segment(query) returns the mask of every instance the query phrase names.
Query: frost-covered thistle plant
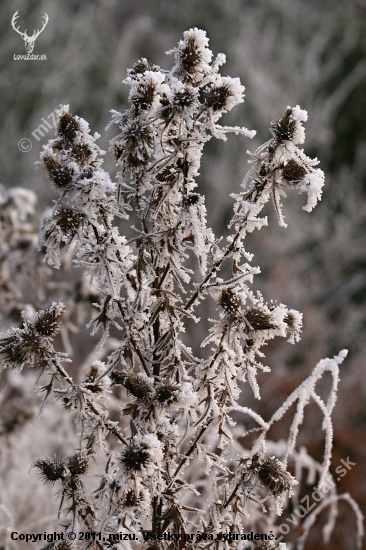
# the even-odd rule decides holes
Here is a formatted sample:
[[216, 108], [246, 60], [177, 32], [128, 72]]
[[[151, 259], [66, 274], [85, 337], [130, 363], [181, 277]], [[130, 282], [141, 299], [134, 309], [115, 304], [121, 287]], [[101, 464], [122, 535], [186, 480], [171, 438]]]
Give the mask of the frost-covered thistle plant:
[[[76, 411], [81, 446], [68, 456], [36, 458], [34, 464], [44, 482], [57, 483], [61, 524], [67, 530], [94, 533], [80, 548], [228, 548], [229, 540], [216, 540], [219, 533], [224, 539], [254, 528], [263, 533], [279, 533], [276, 520], [298, 483], [288, 469], [289, 458], [309, 470], [310, 458], [296, 452], [296, 440], [305, 407], [312, 397], [323, 413], [326, 441], [323, 465], [318, 468], [320, 488], [328, 480], [332, 440], [331, 412], [334, 406], [338, 379], [338, 367], [347, 353], [320, 362], [305, 382], [293, 392], [269, 421], [240, 403], [241, 385], [249, 383], [256, 398], [261, 398], [256, 372], [271, 370], [260, 362], [263, 345], [278, 335], [294, 343], [300, 338], [302, 314], [252, 291], [250, 284], [260, 269], [252, 267], [243, 243], [246, 234], [267, 224], [267, 219], [258, 217], [265, 203], [272, 197], [280, 224], [284, 225], [280, 199], [288, 189], [307, 194], [305, 210], [311, 211], [321, 196], [324, 174], [297, 146], [304, 141], [303, 123], [308, 114], [298, 106], [288, 107], [282, 117], [271, 124], [272, 138], [252, 155], [252, 165], [243, 182], [243, 192], [236, 194], [230, 235], [225, 246], [207, 226], [204, 199], [195, 189], [203, 146], [213, 137], [225, 140], [228, 131], [253, 138], [254, 132], [239, 127], [219, 126], [220, 116], [243, 101], [245, 91], [238, 78], [223, 77], [218, 72], [226, 57], [222, 53], [213, 61], [204, 30], [190, 29], [172, 52], [175, 60], [172, 71], [165, 71], [141, 58], [129, 72], [125, 82], [130, 88], [131, 107], [124, 114], [114, 111], [112, 121], [121, 131], [110, 144], [120, 170], [115, 184], [102, 167], [102, 153], [84, 120], [71, 114], [67, 105], [58, 111], [57, 134], [42, 151], [41, 161], [59, 195], [51, 216], [44, 218], [38, 244], [50, 266], [60, 267], [62, 256], [72, 245], [77, 248], [74, 264], [88, 271], [102, 297], [98, 314], [89, 324], [94, 335], [101, 329], [101, 348], [113, 327], [121, 332], [120, 346], [102, 362], [95, 362], [77, 385], [63, 365], [68, 356], [55, 350], [52, 342], [65, 306], [57, 302], [31, 319], [24, 318], [24, 328], [11, 330], [1, 338], [2, 365], [17, 368], [34, 365], [45, 380], [39, 388], [45, 399], [51, 395], [70, 411]], [[207, 298], [216, 301], [218, 314], [201, 346], [211, 345], [212, 353], [205, 359], [198, 358], [182, 340], [187, 318], [199, 322], [194, 309]], [[267, 440], [267, 432], [295, 402], [297, 406], [287, 443], [276, 445]], [[237, 439], [242, 434], [231, 417], [239, 412], [249, 415], [258, 425], [258, 436], [250, 450], [242, 447]], [[116, 216], [126, 220], [133, 207], [140, 224], [128, 243], [114, 223]], [[327, 403], [315, 391], [316, 382], [328, 370], [334, 379]], [[121, 420], [108, 418], [108, 398], [111, 393], [130, 397], [120, 405]], [[186, 266], [191, 255], [196, 256], [202, 280], [192, 284], [193, 271]], [[111, 541], [118, 532], [134, 535], [138, 541]], [[232, 274], [225, 280], [219, 277], [221, 267], [228, 260]], [[269, 539], [253, 548], [277, 548], [277, 542]], [[89, 482], [91, 470], [99, 476], [98, 486]], [[174, 539], [156, 539], [157, 534], [175, 533]], [[239, 536], [234, 543], [238, 549], [248, 544]]]

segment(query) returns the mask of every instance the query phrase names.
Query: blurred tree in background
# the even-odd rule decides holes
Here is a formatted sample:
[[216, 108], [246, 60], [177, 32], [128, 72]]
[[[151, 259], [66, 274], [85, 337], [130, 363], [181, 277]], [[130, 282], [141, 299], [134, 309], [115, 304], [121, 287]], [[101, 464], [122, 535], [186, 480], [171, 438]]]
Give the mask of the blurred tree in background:
[[[364, 244], [366, 225], [366, 31], [366, 2], [362, 0], [293, 0], [137, 0], [133, 2], [113, 0], [65, 0], [61, 2], [22, 0], [2, 0], [0, 66], [1, 119], [0, 162], [0, 181], [6, 188], [20, 186], [32, 189], [38, 196], [38, 217], [50, 198], [45, 173], [32, 169], [41, 148], [53, 134], [52, 129], [37, 141], [31, 133], [62, 103], [69, 103], [72, 112], [88, 120], [92, 131], [101, 133], [100, 146], [106, 149], [112, 134], [103, 130], [110, 118], [109, 109], [125, 110], [128, 90], [120, 84], [129, 68], [139, 56], [166, 68], [170, 62], [162, 52], [171, 48], [185, 29], [195, 26], [206, 30], [214, 53], [225, 51], [227, 56], [226, 74], [240, 77], [246, 88], [246, 103], [233, 113], [226, 115], [226, 122], [259, 130], [252, 148], [268, 139], [268, 122], [281, 115], [287, 105], [299, 104], [309, 112], [306, 152], [319, 158], [326, 177], [324, 199], [310, 219], [300, 209], [287, 206], [286, 214], [291, 230], [287, 232], [273, 223], [270, 231], [253, 234], [251, 249], [263, 271], [259, 278], [264, 296], [273, 296], [304, 313], [303, 340], [293, 349], [276, 340], [267, 347], [267, 363], [272, 367], [273, 377], [261, 380], [263, 416], [269, 416], [304, 377], [321, 357], [332, 355], [344, 347], [351, 350], [343, 368], [342, 382], [334, 418], [335, 432], [334, 467], [348, 457], [357, 464], [339, 484], [339, 492], [348, 491], [366, 510], [366, 440], [366, 385], [363, 373], [366, 350], [366, 250]], [[219, 233], [225, 233], [231, 208], [230, 193], [236, 192], [247, 168], [246, 141], [229, 137], [226, 143], [210, 143], [205, 152], [200, 180], [201, 190], [205, 193], [210, 225]], [[39, 28], [43, 12], [49, 15], [49, 24], [36, 42], [34, 53], [47, 54], [47, 61], [22, 61], [13, 59], [13, 54], [24, 54], [24, 43], [11, 27], [10, 20], [17, 9], [22, 29]], [[317, 429], [320, 417], [315, 409], [306, 419], [303, 441], [315, 457], [322, 458], [321, 432]], [[345, 521], [338, 528], [331, 548], [353, 549], [353, 525]], [[22, 137], [31, 139], [33, 146], [31, 152], [21, 153], [17, 144]], [[116, 171], [111, 155], [106, 155], [105, 168], [113, 175]], [[75, 347], [75, 360], [86, 353], [79, 335], [80, 348]], [[318, 548], [314, 538], [307, 543], [309, 548]], [[249, 393], [245, 397], [249, 406], [252, 398]]]

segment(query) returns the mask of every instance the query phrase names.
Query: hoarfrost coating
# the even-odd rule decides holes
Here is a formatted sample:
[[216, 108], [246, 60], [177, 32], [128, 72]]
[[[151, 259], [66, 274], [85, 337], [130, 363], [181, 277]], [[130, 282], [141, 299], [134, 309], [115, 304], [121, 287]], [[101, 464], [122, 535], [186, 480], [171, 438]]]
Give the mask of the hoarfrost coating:
[[[243, 384], [248, 382], [256, 398], [260, 398], [257, 371], [271, 372], [262, 362], [264, 345], [279, 335], [293, 344], [299, 340], [302, 327], [302, 314], [274, 300], [268, 301], [251, 287], [258, 271], [244, 245], [246, 234], [267, 225], [267, 219], [258, 216], [266, 203], [272, 197], [280, 225], [285, 225], [280, 198], [292, 190], [307, 194], [306, 210], [310, 211], [321, 197], [324, 175], [297, 145], [304, 142], [307, 113], [298, 106], [288, 107], [282, 116], [270, 124], [271, 138], [251, 155], [251, 167], [243, 181], [243, 191], [234, 195], [234, 211], [226, 246], [208, 226], [204, 197], [196, 190], [203, 147], [211, 138], [225, 139], [229, 132], [252, 138], [254, 132], [245, 128], [218, 125], [221, 115], [244, 101], [244, 88], [238, 79], [219, 75], [219, 69], [226, 59], [221, 53], [211, 65], [212, 55], [204, 30], [189, 29], [173, 51], [175, 63], [169, 72], [140, 59], [129, 72], [124, 83], [130, 87], [130, 108], [123, 113], [112, 111], [112, 125], [119, 129], [110, 146], [119, 170], [114, 183], [102, 166], [103, 153], [96, 144], [98, 133], [91, 137], [88, 123], [64, 106], [57, 112], [56, 135], [41, 152], [41, 164], [59, 195], [52, 210], [43, 220], [38, 243], [47, 263], [59, 269], [63, 257], [75, 247], [74, 264], [87, 272], [99, 296], [96, 316], [88, 323], [93, 335], [101, 332], [99, 352], [108, 340], [111, 326], [121, 339], [104, 361], [93, 361], [81, 382], [77, 384], [63, 365], [70, 357], [55, 350], [53, 337], [61, 328], [64, 305], [56, 303], [24, 320], [23, 327], [9, 330], [1, 339], [2, 364], [6, 367], [36, 366], [43, 383], [38, 389], [46, 401], [52, 395], [65, 410], [77, 412], [79, 447], [64, 458], [35, 459], [33, 464], [45, 482], [58, 483], [59, 515], [66, 532], [92, 529], [108, 536], [124, 529], [137, 536], [147, 527], [153, 534], [173, 530], [187, 541], [195, 534], [221, 533], [226, 540], [234, 527], [240, 532], [260, 522], [263, 531], [278, 533], [276, 518], [291, 498], [297, 498], [298, 482], [288, 469], [289, 457], [296, 457], [296, 442], [305, 407], [312, 398], [324, 414], [325, 450], [323, 464], [319, 466], [320, 482], [329, 474], [333, 430], [331, 418], [338, 382], [338, 367], [346, 353], [320, 362], [311, 374], [268, 421], [239, 402]], [[189, 321], [198, 322], [196, 307], [207, 298], [215, 302], [217, 315], [201, 345], [211, 347], [204, 359], [195, 354], [183, 336]], [[286, 444], [269, 453], [268, 429], [296, 402], [297, 408]], [[238, 442], [238, 431], [232, 413], [244, 413], [259, 425], [249, 432], [259, 432], [250, 450]], [[121, 233], [114, 218], [126, 220], [132, 209], [139, 224], [129, 242]], [[326, 406], [316, 392], [315, 383], [329, 370], [333, 383]], [[91, 490], [86, 475], [92, 462], [97, 462], [99, 485]], [[220, 268], [229, 261], [231, 273], [226, 279], [220, 278]], [[119, 414], [109, 408], [110, 399], [120, 399]], [[226, 542], [214, 539], [215, 548], [226, 548]], [[206, 540], [195, 541], [195, 547], [208, 548]], [[202, 278], [197, 283], [194, 258]], [[158, 541], [159, 548], [168, 548], [164, 541]], [[128, 541], [117, 547], [130, 549]], [[276, 548], [271, 542], [261, 548]]]

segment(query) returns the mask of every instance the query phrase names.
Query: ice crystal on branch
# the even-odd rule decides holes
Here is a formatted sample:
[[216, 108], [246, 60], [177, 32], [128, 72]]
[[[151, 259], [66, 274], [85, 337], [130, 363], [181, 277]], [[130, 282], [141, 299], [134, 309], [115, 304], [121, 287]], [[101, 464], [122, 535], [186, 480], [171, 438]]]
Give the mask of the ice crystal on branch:
[[[111, 326], [121, 334], [118, 347], [102, 362], [93, 362], [77, 385], [60, 363], [65, 359], [52, 348], [52, 335], [57, 332], [62, 306], [55, 304], [2, 337], [1, 350], [4, 366], [36, 365], [51, 378], [39, 391], [55, 397], [68, 411], [76, 411], [80, 437], [80, 448], [62, 459], [36, 459], [34, 463], [44, 481], [59, 483], [60, 513], [65, 529], [99, 532], [105, 534], [127, 531], [141, 537], [141, 530], [156, 534], [168, 531], [179, 533], [182, 541], [156, 541], [155, 549], [191, 548], [188, 539], [198, 548], [228, 548], [224, 538], [253, 524], [266, 512], [265, 529], [278, 533], [275, 520], [295, 491], [296, 481], [287, 467], [289, 456], [296, 456], [296, 441], [305, 406], [312, 397], [324, 413], [325, 457], [319, 472], [323, 482], [329, 469], [332, 437], [331, 412], [335, 401], [338, 367], [345, 354], [319, 364], [307, 381], [287, 399], [268, 423], [253, 410], [239, 404], [243, 384], [248, 382], [256, 398], [260, 398], [257, 370], [270, 371], [261, 361], [265, 344], [278, 335], [295, 344], [302, 330], [302, 315], [283, 304], [267, 300], [252, 288], [253, 279], [260, 269], [250, 265], [251, 255], [244, 248], [245, 235], [268, 224], [258, 215], [271, 196], [280, 222], [284, 226], [280, 198], [289, 189], [309, 195], [305, 210], [310, 211], [321, 197], [324, 175], [297, 145], [304, 142], [303, 124], [308, 114], [298, 106], [289, 108], [270, 127], [272, 138], [252, 154], [252, 166], [243, 182], [244, 192], [234, 195], [234, 211], [226, 246], [207, 226], [205, 202], [196, 185], [204, 145], [212, 138], [225, 139], [228, 131], [251, 138], [255, 133], [244, 128], [218, 125], [221, 116], [244, 100], [244, 88], [238, 79], [218, 74], [226, 58], [221, 53], [213, 63], [205, 31], [191, 28], [173, 51], [175, 63], [169, 72], [142, 59], [127, 73], [130, 107], [124, 114], [112, 110], [112, 123], [120, 129], [109, 145], [119, 170], [114, 184], [102, 167], [101, 152], [85, 121], [64, 107], [59, 110], [55, 137], [44, 148], [40, 160], [59, 196], [50, 215], [43, 220], [39, 241], [47, 262], [58, 268], [65, 252], [75, 246], [74, 264], [86, 270], [101, 294], [97, 316], [88, 323], [94, 335], [101, 329], [100, 349], [104, 345]], [[218, 312], [201, 346], [211, 345], [209, 358], [196, 357], [183, 339], [187, 320], [198, 322], [196, 307], [205, 300], [214, 300]], [[267, 454], [267, 431], [297, 400], [297, 409], [286, 445], [274, 454]], [[250, 432], [260, 432], [249, 451], [237, 442], [233, 412], [246, 414], [259, 425]], [[135, 235], [127, 242], [118, 229], [115, 217], [126, 219], [130, 209], [135, 209], [138, 224], [132, 227]], [[316, 393], [315, 384], [327, 369], [333, 374], [333, 385], [326, 405]], [[98, 466], [99, 486], [89, 492], [87, 480], [92, 459]], [[233, 269], [225, 280], [219, 277], [220, 269], [228, 259]], [[191, 283], [195, 260], [202, 278], [200, 283]], [[118, 412], [109, 417], [109, 401], [118, 401]], [[277, 548], [271, 541], [256, 548]], [[129, 543], [117, 543], [117, 548], [130, 549]], [[94, 540], [92, 548], [105, 548]], [[144, 536], [143, 548], [150, 548]]]

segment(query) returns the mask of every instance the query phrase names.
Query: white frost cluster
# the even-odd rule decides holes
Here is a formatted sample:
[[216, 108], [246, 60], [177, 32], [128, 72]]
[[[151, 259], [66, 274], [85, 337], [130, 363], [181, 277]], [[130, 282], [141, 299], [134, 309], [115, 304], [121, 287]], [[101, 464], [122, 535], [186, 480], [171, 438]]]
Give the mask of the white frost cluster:
[[321, 198], [324, 181], [324, 174], [322, 170], [313, 168], [320, 162], [316, 159], [311, 159], [300, 149], [296, 145], [305, 142], [305, 131], [301, 123], [307, 120], [307, 112], [297, 107], [288, 107], [282, 117], [272, 122], [271, 127], [272, 138], [258, 149], [252, 155], [253, 160], [249, 161], [253, 166], [246, 175], [242, 183], [245, 192], [239, 196], [235, 196], [240, 205], [235, 208], [238, 214], [235, 220], [240, 224], [245, 217], [243, 203], [247, 201], [256, 203], [258, 213], [271, 196], [275, 206], [280, 226], [286, 227], [282, 211], [281, 196], [286, 196], [286, 190], [294, 189], [301, 193], [307, 193], [307, 204], [302, 208], [306, 211], [310, 212]]
[[[171, 71], [163, 70], [141, 58], [129, 71], [124, 83], [130, 87], [130, 108], [123, 113], [112, 111], [112, 122], [120, 129], [110, 146], [119, 170], [115, 184], [102, 167], [101, 152], [84, 119], [71, 115], [67, 105], [58, 111], [56, 135], [44, 148], [40, 159], [59, 195], [51, 214], [44, 219], [38, 244], [50, 264], [59, 268], [63, 254], [75, 244], [75, 266], [85, 268], [95, 283], [101, 296], [96, 315], [89, 324], [94, 335], [101, 329], [101, 348], [112, 328], [121, 332], [120, 342], [103, 362], [94, 362], [81, 383], [76, 384], [61, 365], [65, 359], [52, 348], [53, 309], [42, 312], [44, 323], [40, 329], [36, 320], [3, 336], [1, 349], [5, 365], [20, 367], [30, 359], [53, 377], [42, 390], [52, 394], [70, 411], [76, 410], [81, 441], [80, 452], [67, 459], [69, 475], [64, 476], [62, 463], [36, 462], [44, 478], [61, 482], [61, 508], [71, 526], [77, 520], [85, 532], [92, 523], [96, 532], [110, 533], [125, 529], [138, 534], [149, 525], [155, 534], [168, 530], [180, 533], [195, 532], [194, 548], [204, 548], [215, 530], [229, 536], [233, 525], [242, 533], [245, 519], [254, 511], [268, 512], [270, 530], [275, 528], [274, 512], [280, 513], [296, 482], [287, 469], [287, 460], [294, 452], [305, 406], [312, 398], [323, 412], [326, 447], [320, 482], [328, 475], [332, 438], [331, 414], [335, 401], [338, 379], [338, 366], [345, 354], [319, 363], [312, 374], [268, 421], [240, 403], [243, 382], [248, 382], [256, 398], [260, 398], [257, 371], [270, 372], [262, 362], [264, 346], [274, 337], [285, 337], [293, 345], [301, 336], [302, 314], [276, 301], [267, 301], [252, 289], [253, 278], [260, 270], [248, 264], [252, 257], [244, 248], [245, 235], [268, 224], [266, 218], [257, 217], [271, 196], [280, 222], [284, 226], [280, 198], [291, 188], [309, 195], [305, 209], [310, 211], [321, 197], [324, 175], [297, 146], [305, 137], [302, 125], [308, 114], [298, 106], [288, 107], [281, 118], [271, 123], [272, 138], [252, 155], [252, 166], [243, 182], [244, 192], [235, 195], [234, 213], [229, 226], [233, 231], [224, 245], [207, 225], [205, 200], [196, 190], [203, 147], [213, 137], [225, 140], [227, 132], [253, 136], [246, 128], [219, 126], [220, 117], [244, 100], [244, 88], [238, 78], [223, 77], [218, 72], [226, 57], [219, 55], [213, 63], [205, 31], [194, 28], [188, 31], [173, 51], [175, 62]], [[197, 323], [196, 308], [205, 298], [215, 301], [217, 314], [202, 345], [212, 347], [204, 358], [195, 356], [184, 335], [188, 320]], [[289, 437], [280, 457], [267, 454], [267, 431], [295, 402], [297, 406]], [[238, 452], [233, 414], [244, 413], [257, 423], [259, 434], [248, 456]], [[106, 458], [98, 489], [88, 494], [82, 480], [88, 458]], [[130, 241], [121, 236], [115, 217], [125, 218], [133, 207], [137, 216]], [[333, 375], [333, 386], [326, 404], [315, 391], [315, 384], [327, 370]], [[108, 417], [108, 398], [124, 400], [118, 411], [129, 419], [128, 428], [121, 429], [122, 420]], [[201, 490], [210, 503], [204, 511], [196, 507]], [[232, 271], [224, 280], [218, 272], [228, 260]], [[196, 260], [202, 277], [199, 283], [191, 267]], [[219, 542], [217, 548], [227, 548], [227, 542]], [[109, 443], [114, 437], [119, 447]]]

